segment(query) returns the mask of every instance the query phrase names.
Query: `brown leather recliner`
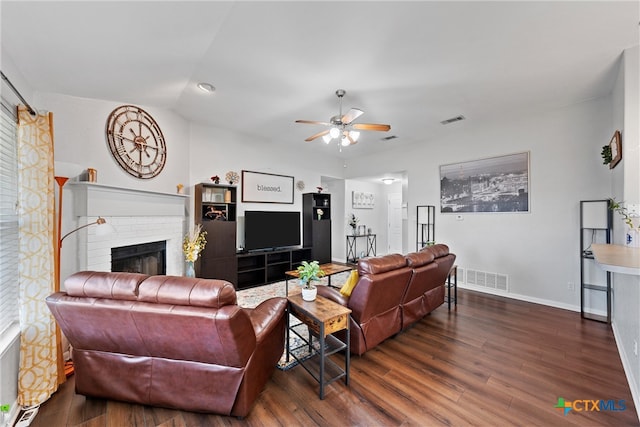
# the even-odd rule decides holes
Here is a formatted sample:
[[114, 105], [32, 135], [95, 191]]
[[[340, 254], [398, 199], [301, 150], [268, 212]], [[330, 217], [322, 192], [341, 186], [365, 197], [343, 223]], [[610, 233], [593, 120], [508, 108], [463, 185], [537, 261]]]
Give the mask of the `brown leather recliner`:
[[407, 328], [444, 303], [445, 288], [444, 286], [450, 270], [456, 258], [455, 254], [450, 254], [448, 245], [442, 244], [437, 244], [423, 248], [418, 252], [411, 253], [406, 255], [408, 265], [412, 268], [413, 274], [402, 303], [403, 319], [403, 330]]
[[350, 324], [350, 349], [352, 353], [360, 355], [373, 348], [386, 339], [401, 331], [402, 327], [401, 300], [413, 271], [407, 266], [405, 256], [398, 254], [392, 254], [384, 256], [361, 259], [358, 263], [359, 280], [350, 297], [346, 298], [335, 289], [323, 286], [318, 286], [318, 295], [326, 297], [351, 309]]
[[[432, 252], [417, 252], [406, 255], [407, 262], [408, 266], [412, 268], [412, 275], [401, 303], [403, 316], [403, 322], [402, 329], [406, 329], [419, 320], [432, 310], [431, 306], [425, 302], [425, 294], [437, 287], [437, 283], [434, 278], [437, 265], [434, 261], [434, 256]], [[444, 292], [442, 292], [443, 300], [444, 303]]]
[[84, 395], [156, 406], [244, 417], [270, 378], [284, 349], [286, 298], [271, 298], [253, 309], [245, 309], [237, 306], [234, 286], [226, 281], [167, 276], [150, 276], [134, 273], [78, 272], [65, 281], [66, 292], [56, 293], [46, 298], [48, 306], [73, 347], [76, 392]]
[[[453, 266], [456, 259], [456, 255], [450, 252], [449, 247], [445, 244], [437, 244], [420, 249], [421, 251], [430, 252], [434, 254], [434, 261], [437, 265], [437, 270], [434, 279], [434, 284], [439, 287], [437, 292], [427, 293], [425, 296], [425, 303], [433, 307], [430, 311], [431, 311], [444, 302], [444, 294], [445, 290], [444, 286], [451, 269]], [[438, 292], [443, 292], [441, 297]]]

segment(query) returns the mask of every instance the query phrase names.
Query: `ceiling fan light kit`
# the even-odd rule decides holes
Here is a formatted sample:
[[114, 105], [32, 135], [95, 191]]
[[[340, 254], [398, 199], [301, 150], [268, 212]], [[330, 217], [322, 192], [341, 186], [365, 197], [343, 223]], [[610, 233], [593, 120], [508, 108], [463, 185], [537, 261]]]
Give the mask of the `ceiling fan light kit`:
[[356, 108], [351, 108], [346, 114], [342, 115], [342, 99], [346, 93], [344, 89], [339, 89], [335, 91], [339, 101], [339, 114], [330, 118], [329, 122], [325, 122], [308, 120], [296, 120], [296, 123], [311, 124], [316, 124], [330, 127], [329, 129], [317, 133], [305, 139], [306, 142], [310, 142], [322, 136], [323, 141], [328, 144], [335, 139], [340, 139], [339, 147], [346, 147], [355, 144], [359, 138], [361, 130], [370, 131], [387, 131], [391, 129], [390, 125], [384, 124], [371, 124], [353, 123], [353, 121], [360, 117], [365, 112]]

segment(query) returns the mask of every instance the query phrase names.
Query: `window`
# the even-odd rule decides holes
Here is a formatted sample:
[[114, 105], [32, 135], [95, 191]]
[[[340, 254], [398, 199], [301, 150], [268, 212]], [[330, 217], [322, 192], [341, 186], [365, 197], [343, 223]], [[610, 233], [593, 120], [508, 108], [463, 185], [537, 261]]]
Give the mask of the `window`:
[[19, 292], [18, 283], [18, 222], [17, 207], [18, 193], [17, 136], [16, 113], [15, 108], [3, 99], [1, 103], [0, 114], [0, 339], [11, 325], [19, 321], [18, 302]]

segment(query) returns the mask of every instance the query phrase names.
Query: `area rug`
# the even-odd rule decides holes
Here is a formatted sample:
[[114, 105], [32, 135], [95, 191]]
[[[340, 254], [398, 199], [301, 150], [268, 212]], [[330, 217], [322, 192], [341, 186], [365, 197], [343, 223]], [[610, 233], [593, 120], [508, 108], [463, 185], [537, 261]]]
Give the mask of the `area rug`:
[[[285, 297], [286, 282], [282, 281], [267, 285], [236, 291], [238, 306], [249, 308], [253, 308], [260, 304], [261, 302], [273, 297]], [[295, 328], [297, 334], [290, 333], [289, 343], [291, 351], [300, 361], [310, 356], [309, 348], [303, 340], [308, 340], [308, 330], [300, 324], [299, 320], [293, 316], [290, 316], [290, 325]], [[295, 358], [291, 357], [287, 362], [286, 348], [277, 365], [278, 369], [283, 370], [287, 370], [295, 367], [298, 363]], [[350, 273], [346, 272], [333, 275], [331, 279], [331, 283], [332, 287], [340, 287], [346, 280]], [[288, 285], [289, 294], [299, 293], [300, 290], [297, 279], [290, 279]], [[329, 283], [326, 277], [320, 280], [316, 285], [325, 286]], [[314, 351], [318, 349], [318, 342], [314, 339]]]

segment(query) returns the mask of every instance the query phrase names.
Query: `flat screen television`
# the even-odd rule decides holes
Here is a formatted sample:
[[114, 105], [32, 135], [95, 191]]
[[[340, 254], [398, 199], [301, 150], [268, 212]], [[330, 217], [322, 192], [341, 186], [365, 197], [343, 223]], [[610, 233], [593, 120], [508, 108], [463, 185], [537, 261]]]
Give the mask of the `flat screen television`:
[[300, 245], [301, 236], [300, 227], [300, 212], [266, 211], [244, 211], [245, 246], [245, 250], [273, 249]]

